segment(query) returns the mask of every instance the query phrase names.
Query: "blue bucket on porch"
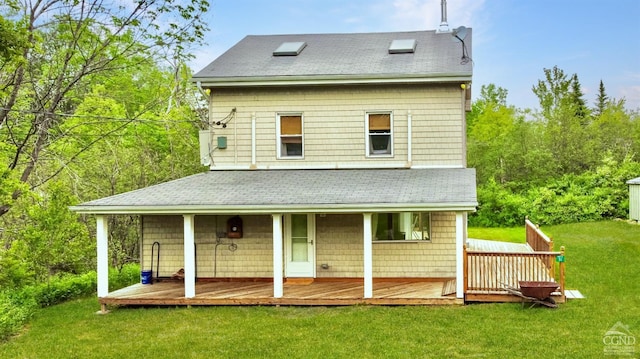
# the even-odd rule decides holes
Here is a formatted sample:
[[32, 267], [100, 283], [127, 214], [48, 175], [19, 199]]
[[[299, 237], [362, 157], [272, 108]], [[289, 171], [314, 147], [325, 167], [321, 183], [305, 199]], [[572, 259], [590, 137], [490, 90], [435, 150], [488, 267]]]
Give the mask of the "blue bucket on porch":
[[144, 284], [152, 284], [152, 270], [142, 270], [141, 273], [141, 283]]

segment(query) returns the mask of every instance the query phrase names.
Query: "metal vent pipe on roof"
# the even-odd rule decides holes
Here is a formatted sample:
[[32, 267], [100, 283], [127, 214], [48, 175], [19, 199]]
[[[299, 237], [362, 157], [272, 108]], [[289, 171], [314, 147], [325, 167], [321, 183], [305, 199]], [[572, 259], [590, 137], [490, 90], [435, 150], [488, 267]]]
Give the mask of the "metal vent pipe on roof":
[[441, 0], [441, 22], [439, 27], [438, 32], [449, 32], [450, 30], [447, 21], [447, 11], [446, 0]]

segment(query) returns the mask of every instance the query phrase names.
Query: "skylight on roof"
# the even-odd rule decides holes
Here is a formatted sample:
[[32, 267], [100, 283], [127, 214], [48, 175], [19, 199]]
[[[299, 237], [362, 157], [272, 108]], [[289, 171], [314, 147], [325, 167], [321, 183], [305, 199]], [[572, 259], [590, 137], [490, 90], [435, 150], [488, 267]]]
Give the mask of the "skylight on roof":
[[415, 39], [402, 39], [398, 40], [393, 40], [388, 49], [389, 54], [410, 53], [414, 53], [417, 43]]
[[306, 42], [283, 42], [273, 53], [274, 56], [295, 56], [299, 55], [302, 50], [307, 46]]

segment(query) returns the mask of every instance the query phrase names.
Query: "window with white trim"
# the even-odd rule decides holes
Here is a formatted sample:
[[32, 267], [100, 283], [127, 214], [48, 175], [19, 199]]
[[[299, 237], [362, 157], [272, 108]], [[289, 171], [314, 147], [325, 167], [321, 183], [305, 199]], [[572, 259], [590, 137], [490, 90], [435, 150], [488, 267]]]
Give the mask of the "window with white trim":
[[383, 241], [392, 241], [396, 240], [405, 241], [431, 241], [431, 214], [428, 212], [404, 212], [402, 213], [374, 213], [372, 216], [372, 231], [374, 240]]
[[393, 141], [392, 128], [393, 128], [391, 112], [385, 112], [383, 113], [367, 113], [366, 118], [366, 130], [367, 134], [366, 138], [367, 156], [371, 157], [380, 156], [392, 156]]
[[278, 158], [303, 158], [304, 141], [303, 140], [303, 119], [301, 114], [278, 114], [277, 118], [278, 148]]

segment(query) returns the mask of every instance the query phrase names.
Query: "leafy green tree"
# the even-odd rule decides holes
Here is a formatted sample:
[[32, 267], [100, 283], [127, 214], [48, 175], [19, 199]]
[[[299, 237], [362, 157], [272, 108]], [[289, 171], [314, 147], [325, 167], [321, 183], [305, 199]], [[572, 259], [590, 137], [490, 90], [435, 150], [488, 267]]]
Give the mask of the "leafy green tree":
[[493, 178], [500, 183], [504, 183], [508, 180], [507, 176], [508, 170], [507, 156], [508, 158], [507, 148], [514, 132], [514, 109], [503, 106], [488, 106], [475, 118], [473, 126], [470, 129], [468, 146], [469, 152], [469, 166], [477, 169], [479, 182], [484, 183], [487, 179]]
[[640, 111], [631, 111], [633, 112], [628, 112], [631, 118], [631, 130], [633, 141], [633, 152], [635, 161], [640, 162]]
[[544, 69], [545, 79], [540, 81], [532, 88], [539, 100], [541, 110], [540, 114], [541, 120], [545, 121], [545, 143], [550, 150], [556, 162], [557, 176], [568, 173], [579, 173], [590, 168], [589, 155], [582, 150], [585, 142], [589, 139], [586, 129], [586, 109], [577, 75], [569, 77], [557, 66], [552, 69]]
[[544, 128], [537, 122], [527, 119], [527, 114], [507, 105], [507, 90], [491, 84], [481, 88], [480, 97], [473, 105], [469, 116], [472, 120], [467, 132], [468, 136], [468, 165], [477, 169], [478, 184], [485, 184], [490, 178], [500, 184], [513, 183], [519, 183], [519, 187], [528, 183], [535, 183], [541, 179], [546, 178], [552, 170], [552, 155], [543, 142]]
[[534, 93], [538, 98], [543, 118], [548, 119], [554, 117], [554, 113], [566, 105], [571, 83], [564, 71], [555, 66], [551, 69], [543, 69], [545, 77], [544, 80], [538, 80], [538, 83], [532, 89]]
[[507, 98], [508, 92], [507, 90], [492, 83], [481, 86], [480, 95], [477, 100], [473, 102], [471, 110], [467, 115], [467, 129], [472, 128], [477, 118], [484, 112], [488, 110], [494, 110], [501, 106], [506, 108], [507, 104]]
[[[95, 222], [83, 215], [79, 220], [66, 207], [71, 204], [133, 189], [190, 174], [202, 169], [194, 152], [201, 108], [191, 108], [197, 103], [198, 93], [188, 80], [191, 75], [184, 64], [190, 57], [189, 45], [201, 42], [206, 26], [200, 15], [208, 10], [207, 0], [141, 0], [129, 6], [100, 2], [79, 2], [71, 0], [24, 1], [10, 0], [12, 6], [0, 5], [2, 44], [18, 39], [10, 52], [3, 52], [0, 63], [0, 163], [4, 163], [0, 178], [0, 284], [15, 286], [62, 272], [82, 271], [93, 264], [93, 241], [87, 233], [94, 231]], [[138, 217], [114, 216], [110, 220], [112, 264], [119, 266], [137, 259]], [[49, 231], [62, 234], [47, 236]], [[70, 188], [70, 194], [59, 189]]]
[[469, 217], [469, 221], [471, 226], [494, 227], [502, 226], [513, 227], [518, 226], [522, 224], [527, 213], [526, 208], [526, 198], [516, 193], [514, 193], [503, 185], [496, 183], [494, 179], [489, 179], [487, 182], [478, 188], [478, 196], [479, 204], [478, 211]]
[[638, 117], [627, 111], [624, 106], [624, 100], [618, 101], [609, 101], [604, 107], [601, 114], [595, 118], [588, 128], [590, 135], [590, 140], [587, 147], [589, 152], [593, 154], [593, 161], [599, 162], [607, 158], [620, 162], [639, 155], [637, 145], [638, 138], [635, 133], [634, 128], [637, 125]]
[[30, 225], [20, 230], [18, 243], [13, 243], [16, 249], [23, 248], [21, 255], [25, 263], [29, 265], [29, 272], [33, 273], [35, 280], [40, 281], [47, 280], [58, 273], [81, 273], [93, 267], [94, 258], [93, 253], [94, 243], [88, 235], [86, 226], [77, 220], [77, 216], [68, 210], [68, 206], [74, 204], [75, 200], [67, 187], [59, 182], [50, 182], [45, 196], [33, 196], [32, 203], [29, 203], [26, 215], [30, 221]]
[[8, 249], [0, 248], [0, 287], [5, 290], [15, 289], [34, 282], [34, 274], [31, 270], [31, 268], [26, 260], [22, 258], [22, 254], [26, 253], [28, 249], [21, 246], [22, 242], [17, 242], [15, 245]]
[[[115, 194], [192, 174], [202, 170], [197, 154], [197, 132], [200, 127], [200, 122], [189, 100], [197, 95], [194, 87], [188, 87], [190, 72], [180, 72], [177, 86], [175, 74], [154, 66], [127, 68], [117, 75], [106, 78], [98, 78], [92, 85], [92, 90], [77, 107], [73, 118], [69, 119], [57, 130], [64, 134], [64, 140], [53, 143], [48, 150], [49, 157], [59, 159], [59, 164], [52, 165], [48, 173], [50, 177], [56, 168], [60, 169], [56, 176], [67, 181], [81, 202]], [[111, 264], [118, 267], [138, 259], [139, 221], [138, 216], [109, 216], [109, 232]], [[132, 122], [126, 116], [142, 105], [149, 107]], [[95, 223], [89, 218], [84, 218], [87, 227], [93, 231]], [[134, 96], [128, 96], [129, 90], [136, 92]], [[40, 168], [47, 168], [48, 164], [42, 164]]]
[[[98, 1], [51, 0], [34, 2], [26, 0], [22, 2], [14, 1], [12, 5], [20, 3], [20, 14], [16, 16], [15, 7], [0, 6], [4, 13], [3, 19], [13, 15], [13, 23], [22, 25], [20, 32], [29, 46], [21, 48], [22, 53], [3, 66], [12, 75], [0, 77], [0, 85], [6, 96], [0, 97], [0, 140], [10, 145], [4, 148], [1, 157], [9, 171], [18, 172], [20, 181], [32, 185], [31, 178], [40, 163], [52, 161], [47, 156], [48, 146], [63, 134], [56, 130], [67, 121], [89, 90], [96, 77], [108, 77], [127, 67], [153, 63], [165, 58], [173, 64], [183, 63], [189, 56], [189, 44], [200, 43], [208, 26], [200, 15], [207, 11], [209, 5], [206, 0], [140, 0], [128, 6]], [[11, 209], [11, 202], [0, 203], [0, 217]], [[13, 201], [23, 193], [20, 189], [14, 189], [12, 196]]]
[[24, 50], [29, 45], [26, 40], [26, 33], [19, 23], [14, 22], [0, 15], [0, 70], [3, 70], [6, 64], [19, 57]]

